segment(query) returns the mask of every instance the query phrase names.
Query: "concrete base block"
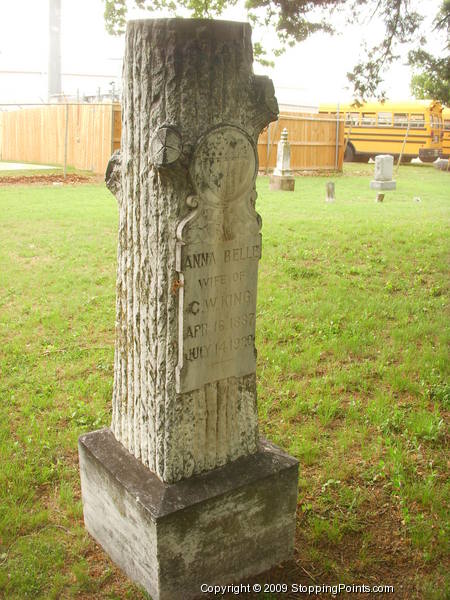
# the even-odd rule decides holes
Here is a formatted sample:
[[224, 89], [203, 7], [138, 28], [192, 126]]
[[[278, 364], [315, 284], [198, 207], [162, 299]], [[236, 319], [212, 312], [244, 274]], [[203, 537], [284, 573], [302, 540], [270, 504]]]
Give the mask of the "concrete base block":
[[132, 580], [144, 587], [154, 600], [190, 599], [202, 595], [201, 584], [228, 584], [264, 571], [293, 556], [297, 494], [298, 461], [263, 439], [258, 453], [237, 460], [213, 471], [172, 484], [163, 483], [116, 440], [109, 429], [102, 429], [79, 437], [79, 452], [84, 518], [87, 530]]
[[371, 189], [382, 190], [395, 190], [396, 188], [396, 181], [380, 181], [374, 180], [370, 182], [370, 187]]
[[271, 175], [269, 182], [269, 189], [271, 190], [294, 191], [295, 185], [295, 178], [292, 176], [283, 176]]

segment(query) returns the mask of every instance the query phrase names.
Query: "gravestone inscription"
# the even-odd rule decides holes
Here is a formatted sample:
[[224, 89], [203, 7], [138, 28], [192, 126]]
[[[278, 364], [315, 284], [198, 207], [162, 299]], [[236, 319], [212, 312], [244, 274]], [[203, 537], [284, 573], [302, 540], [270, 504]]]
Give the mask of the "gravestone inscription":
[[245, 375], [254, 372], [256, 367], [254, 339], [256, 311], [256, 290], [257, 268], [261, 250], [260, 236], [213, 245], [198, 243], [179, 247], [180, 281], [182, 285], [179, 296], [179, 361], [177, 367], [177, 393], [192, 391], [201, 385], [228, 377]]

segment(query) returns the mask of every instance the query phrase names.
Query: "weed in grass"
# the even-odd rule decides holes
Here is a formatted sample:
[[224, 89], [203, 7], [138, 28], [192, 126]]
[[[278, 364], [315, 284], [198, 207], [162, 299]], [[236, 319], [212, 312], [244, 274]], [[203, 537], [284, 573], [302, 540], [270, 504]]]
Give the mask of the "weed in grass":
[[402, 430], [404, 419], [404, 415], [401, 408], [398, 407], [393, 401], [393, 399], [383, 395], [378, 395], [373, 399], [368, 402], [366, 414], [368, 422], [376, 426], [378, 430], [385, 434], [398, 432]]
[[450, 409], [450, 382], [442, 381], [438, 376], [435, 382], [431, 383], [427, 389], [427, 393], [430, 400], [438, 402], [442, 407], [445, 411]]
[[340, 506], [342, 506], [348, 514], [352, 513], [356, 513], [360, 506], [366, 499], [368, 495], [366, 491], [361, 489], [359, 486], [353, 487], [346, 485], [341, 485], [338, 490], [339, 500]]
[[338, 519], [335, 517], [330, 520], [320, 516], [313, 516], [308, 523], [311, 534], [311, 542], [314, 544], [329, 543], [334, 544], [339, 543], [343, 534]]
[[[19, 538], [17, 542], [10, 550], [8, 558], [8, 576], [2, 582], [5, 597], [10, 598], [43, 597], [48, 585], [47, 574], [51, 572], [56, 574], [64, 566], [65, 552], [63, 545], [52, 538], [51, 531], [47, 530]], [[24, 555], [28, 556], [26, 563], [21, 559]]]
[[324, 427], [330, 424], [341, 412], [339, 399], [325, 398], [318, 404], [317, 413], [318, 417], [321, 423]]
[[318, 439], [318, 432], [316, 428], [312, 425], [305, 425], [292, 441], [289, 448], [289, 452], [300, 460], [302, 464], [309, 466], [313, 465], [320, 458], [321, 448], [321, 443]]
[[431, 412], [428, 410], [422, 409], [417, 411], [412, 411], [405, 423], [406, 429], [410, 436], [415, 437], [416, 439], [430, 442], [434, 442], [438, 441], [444, 430], [444, 422], [438, 410]]
[[420, 584], [419, 584], [423, 591], [423, 596], [424, 600], [448, 600], [450, 597], [450, 575], [446, 574], [442, 575], [442, 582], [440, 586], [436, 584], [435, 578], [428, 576], [425, 581], [421, 580]]
[[409, 514], [407, 519], [405, 519], [412, 544], [422, 551], [424, 557], [427, 562], [431, 559], [432, 556], [430, 552], [434, 537], [433, 526], [431, 522], [426, 519], [424, 515], [420, 513], [411, 517]]

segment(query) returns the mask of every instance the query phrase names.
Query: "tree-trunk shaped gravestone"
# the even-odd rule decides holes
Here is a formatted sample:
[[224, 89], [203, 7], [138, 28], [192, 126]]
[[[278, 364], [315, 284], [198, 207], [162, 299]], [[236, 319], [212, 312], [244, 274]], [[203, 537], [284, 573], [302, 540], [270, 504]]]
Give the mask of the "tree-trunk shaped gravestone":
[[113, 408], [112, 427], [82, 436], [79, 443], [84, 517], [88, 530], [132, 579], [144, 586], [154, 598], [187, 598], [200, 594], [201, 583], [225, 583], [262, 571], [292, 555], [295, 524], [297, 462], [258, 436], [255, 369], [256, 365], [255, 332], [257, 272], [261, 250], [260, 219], [255, 210], [255, 182], [258, 166], [257, 141], [260, 130], [277, 117], [278, 107], [270, 79], [253, 75], [250, 25], [220, 21], [165, 19], [132, 22], [128, 24], [123, 75], [123, 123], [121, 151], [112, 156], [107, 173], [107, 184], [118, 200], [120, 215], [119, 225]]

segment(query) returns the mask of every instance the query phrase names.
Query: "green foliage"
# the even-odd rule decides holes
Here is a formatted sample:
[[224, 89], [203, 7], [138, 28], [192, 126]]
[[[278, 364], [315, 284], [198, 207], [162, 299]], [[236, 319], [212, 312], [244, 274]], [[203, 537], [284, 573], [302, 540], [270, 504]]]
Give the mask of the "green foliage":
[[[178, 16], [177, 11], [182, 10], [187, 11], [190, 17], [195, 18], [212, 18], [220, 16], [226, 8], [236, 5], [239, 0], [133, 0], [134, 5], [138, 8], [147, 10], [151, 12], [164, 10], [172, 17]], [[109, 33], [115, 35], [124, 33], [125, 29], [128, 9], [126, 0], [104, 0], [105, 8], [104, 13], [106, 28]]]
[[[361, 100], [370, 97], [385, 97], [382, 88], [383, 77], [390, 64], [398, 59], [397, 50], [400, 44], [415, 42], [419, 45], [424, 40], [420, 36], [420, 26], [424, 16], [412, 8], [409, 0], [373, 0], [366, 2], [359, 0], [284, 0], [246, 0], [245, 5], [249, 22], [274, 30], [278, 36], [280, 46], [272, 51], [276, 57], [288, 47], [300, 43], [316, 32], [335, 33], [332, 23], [334, 13], [345, 11], [349, 21], [366, 25], [376, 16], [384, 23], [384, 32], [379, 43], [372, 47], [365, 46], [364, 51], [367, 58], [356, 64], [352, 72], [346, 74], [354, 89], [355, 97]], [[410, 60], [424, 72], [413, 80], [413, 91], [420, 97], [434, 97], [443, 101], [448, 95], [448, 58], [435, 59], [425, 52], [410, 55]], [[196, 18], [211, 18], [220, 17], [226, 9], [237, 4], [238, 0], [129, 0], [136, 6], [149, 12], [162, 11], [171, 16], [179, 16], [178, 11]], [[112, 34], [122, 34], [125, 29], [127, 13], [127, 0], [105, 0], [105, 22], [107, 31]], [[263, 65], [272, 66], [273, 62], [261, 42], [256, 42], [254, 48], [255, 59]], [[443, 0], [443, 5], [436, 19], [436, 29], [448, 28], [449, 0]], [[445, 92], [445, 81], [447, 81], [447, 96]]]
[[443, 50], [443, 56], [436, 57], [427, 52], [422, 48], [409, 53], [409, 63], [417, 72], [413, 76], [411, 82], [411, 91], [416, 98], [423, 99], [432, 99], [437, 100], [446, 105], [450, 105], [450, 38], [448, 37], [450, 33], [450, 0], [444, 0], [435, 21], [434, 31], [447, 31], [447, 43]]
[[432, 99], [437, 100], [446, 105], [450, 105], [450, 55], [443, 58], [437, 58], [424, 51], [417, 51], [410, 54], [410, 63], [416, 68], [420, 68], [421, 72], [414, 74], [411, 80], [411, 92], [417, 99]]

